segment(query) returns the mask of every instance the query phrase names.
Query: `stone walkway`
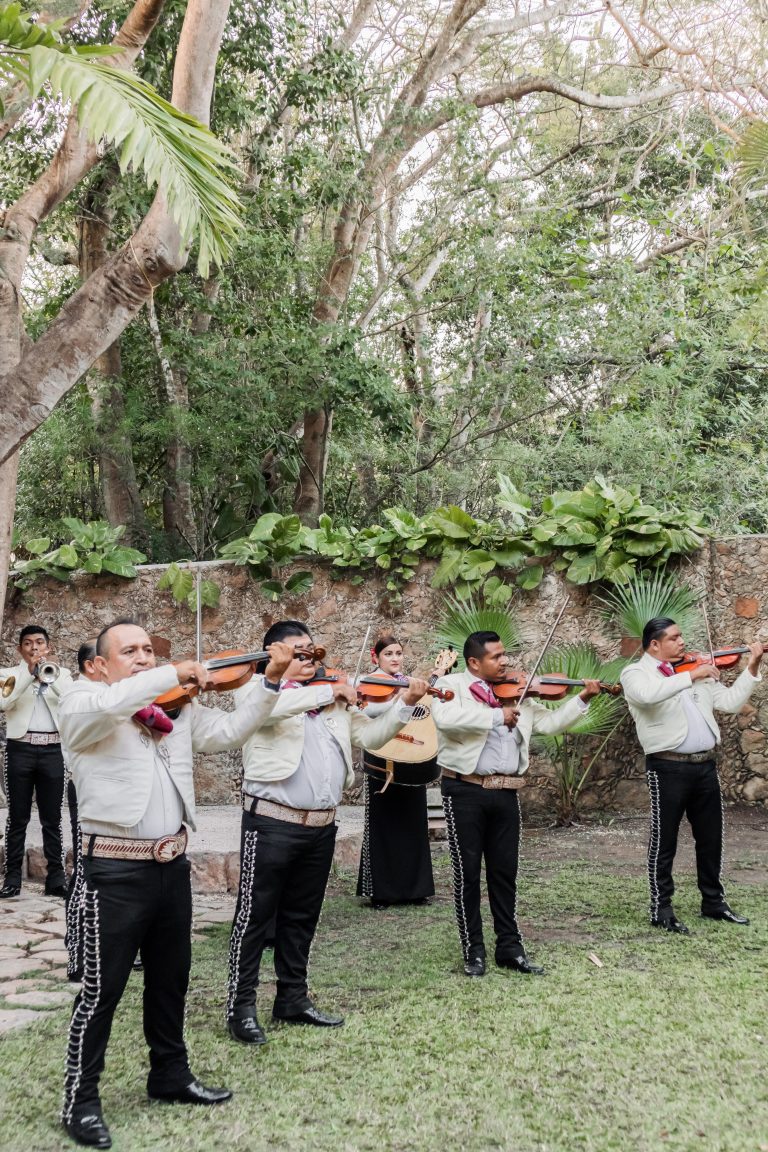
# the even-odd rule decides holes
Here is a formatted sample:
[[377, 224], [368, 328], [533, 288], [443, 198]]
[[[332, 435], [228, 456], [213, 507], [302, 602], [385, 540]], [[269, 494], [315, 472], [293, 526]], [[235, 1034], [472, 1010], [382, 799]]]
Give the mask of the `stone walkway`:
[[[46, 1010], [70, 1004], [79, 989], [79, 985], [68, 982], [66, 974], [67, 954], [64, 945], [65, 930], [64, 901], [44, 896], [41, 885], [27, 882], [19, 898], [0, 901], [0, 1034], [31, 1024]], [[199, 930], [213, 924], [231, 922], [235, 904], [234, 896], [226, 894], [207, 895], [199, 894], [194, 897], [193, 941], [200, 938]]]
[[[33, 1023], [42, 1012], [71, 1003], [80, 986], [67, 981], [66, 966], [64, 903], [59, 899], [44, 896], [42, 882], [45, 872], [40, 825], [35, 810], [27, 832], [27, 869], [20, 898], [0, 901], [0, 1034]], [[197, 931], [205, 926], [232, 920], [239, 872], [239, 843], [240, 809], [234, 806], [211, 806], [198, 809], [198, 831], [191, 833], [188, 853], [191, 861], [194, 898], [193, 941]], [[342, 868], [357, 868], [363, 827], [363, 807], [346, 806], [339, 809], [339, 827], [335, 863]], [[66, 811], [63, 826], [66, 849], [72, 847]], [[6, 809], [0, 807], [0, 830], [5, 826]]]
[[[191, 861], [193, 891], [201, 893], [236, 893], [239, 878], [240, 808], [234, 805], [200, 806], [197, 812], [197, 831], [190, 833], [188, 852]], [[356, 870], [362, 842], [364, 811], [363, 806], [343, 806], [338, 809], [338, 828], [335, 855], [337, 867]], [[25, 876], [32, 880], [43, 881], [45, 874], [45, 862], [42, 850], [42, 837], [37, 813], [35, 809], [28, 828]], [[63, 825], [65, 850], [72, 848], [68, 813], [65, 807]], [[7, 810], [0, 806], [0, 829], [4, 828]]]

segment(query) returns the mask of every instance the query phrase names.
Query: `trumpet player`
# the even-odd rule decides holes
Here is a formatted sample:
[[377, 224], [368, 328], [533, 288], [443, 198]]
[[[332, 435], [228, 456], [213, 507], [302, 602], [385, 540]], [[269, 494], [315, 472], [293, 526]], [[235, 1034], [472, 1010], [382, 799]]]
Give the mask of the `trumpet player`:
[[4, 774], [4, 785], [8, 806], [5, 848], [5, 873], [0, 899], [16, 897], [21, 891], [26, 832], [30, 818], [33, 796], [36, 800], [42, 829], [44, 855], [47, 863], [45, 894], [65, 898], [66, 890], [62, 834], [62, 811], [65, 782], [65, 772], [57, 721], [57, 711], [61, 692], [72, 680], [70, 673], [50, 660], [50, 638], [44, 627], [31, 623], [21, 629], [18, 646], [21, 663], [10, 673], [14, 680], [12, 691], [7, 695], [0, 695], [0, 709], [6, 713], [7, 741]]

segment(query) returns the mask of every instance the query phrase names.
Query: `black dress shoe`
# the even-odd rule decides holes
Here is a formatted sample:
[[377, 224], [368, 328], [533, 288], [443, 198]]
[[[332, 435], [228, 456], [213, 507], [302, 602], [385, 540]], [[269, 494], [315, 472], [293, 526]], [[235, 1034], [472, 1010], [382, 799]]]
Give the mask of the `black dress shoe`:
[[267, 1042], [267, 1038], [255, 1015], [251, 1015], [239, 1018], [231, 1018], [228, 1022], [228, 1029], [231, 1036], [235, 1039], [244, 1043], [256, 1045], [262, 1045]]
[[739, 925], [748, 925], [750, 922], [748, 918], [734, 913], [728, 906], [714, 911], [702, 911], [702, 918], [707, 918], [718, 921], [724, 921]]
[[541, 975], [545, 974], [545, 968], [531, 964], [526, 955], [520, 955], [508, 957], [496, 957], [496, 965], [503, 968], [508, 968], [523, 974], [536, 975]]
[[232, 1098], [232, 1091], [222, 1088], [211, 1088], [204, 1085], [197, 1080], [193, 1080], [190, 1084], [183, 1088], [167, 1093], [148, 1093], [150, 1099], [166, 1102], [203, 1105], [213, 1105], [222, 1103]]
[[21, 887], [10, 884], [5, 884], [0, 890], [0, 899], [6, 899], [20, 896], [21, 891]]
[[464, 972], [467, 977], [483, 977], [486, 973], [486, 965], [485, 958], [480, 956], [468, 958], [464, 963]]
[[273, 1019], [282, 1023], [295, 1024], [306, 1024], [321, 1027], [339, 1027], [343, 1025], [344, 1021], [344, 1017], [331, 1016], [321, 1012], [314, 1006], [310, 1006], [299, 1014], [288, 1016], [280, 1016], [273, 1014]]
[[50, 888], [46, 885], [44, 892], [45, 896], [63, 898], [61, 899], [66, 899], [67, 895], [67, 886], [63, 883], [61, 884]]
[[688, 927], [675, 916], [671, 915], [660, 919], [651, 921], [652, 926], [656, 927], [669, 932], [685, 935], [691, 935]]
[[63, 1123], [69, 1137], [80, 1145], [108, 1150], [112, 1145], [110, 1133], [100, 1113], [91, 1113], [72, 1117], [72, 1119]]

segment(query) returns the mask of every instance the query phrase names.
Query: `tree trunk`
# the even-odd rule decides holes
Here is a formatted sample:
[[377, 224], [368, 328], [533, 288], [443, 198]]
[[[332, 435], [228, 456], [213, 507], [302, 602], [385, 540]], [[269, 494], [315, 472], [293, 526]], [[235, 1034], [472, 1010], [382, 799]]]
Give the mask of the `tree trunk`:
[[[9, 572], [19, 447], [45, 417], [39, 413], [36, 388], [46, 371], [53, 375], [56, 387], [60, 366], [56, 346], [60, 339], [72, 341], [72, 334], [64, 323], [61, 337], [55, 332], [40, 363], [32, 367], [27, 381], [20, 366], [23, 355], [34, 357], [37, 347], [29, 349], [21, 313], [21, 286], [33, 238], [40, 222], [55, 208], [98, 161], [98, 147], [88, 144], [74, 115], [70, 119], [62, 143], [48, 168], [3, 216], [0, 229], [0, 395], [8, 421], [6, 431], [11, 430], [10, 403], [15, 397], [18, 416], [22, 417], [22, 427], [0, 454], [1, 507], [0, 536], [0, 628], [2, 623]], [[130, 68], [159, 19], [165, 0], [137, 0], [113, 42], [121, 51], [115, 62], [119, 66]], [[97, 351], [70, 382], [70, 388], [98, 355], [108, 347], [110, 340]], [[48, 412], [69, 388], [63, 387], [49, 403]]]
[[17, 453], [0, 466], [0, 559], [0, 628], [2, 624], [2, 612], [7, 592], [11, 552], [13, 526], [15, 510], [16, 491], [19, 454]]
[[[133, 547], [147, 548], [149, 533], [134, 466], [131, 441], [125, 419], [120, 342], [116, 340], [97, 360], [87, 381], [98, 448], [100, 491], [105, 514], [111, 526], [126, 526], [125, 542]], [[82, 280], [86, 280], [108, 260], [108, 238], [112, 214], [107, 207], [108, 195], [120, 175], [116, 165], [111, 162], [104, 174], [89, 191], [80, 220], [79, 266]]]
[[324, 506], [324, 482], [332, 428], [333, 410], [326, 406], [322, 408], [305, 412], [301, 462], [294, 500], [294, 512], [308, 525], [316, 527]]

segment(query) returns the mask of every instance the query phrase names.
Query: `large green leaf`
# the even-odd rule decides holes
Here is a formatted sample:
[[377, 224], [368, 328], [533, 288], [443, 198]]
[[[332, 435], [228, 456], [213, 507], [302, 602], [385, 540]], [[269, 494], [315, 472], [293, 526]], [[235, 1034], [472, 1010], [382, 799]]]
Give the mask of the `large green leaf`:
[[477, 526], [477, 522], [467, 513], [456, 506], [451, 505], [436, 510], [429, 519], [444, 535], [454, 539], [466, 539], [470, 537]]

